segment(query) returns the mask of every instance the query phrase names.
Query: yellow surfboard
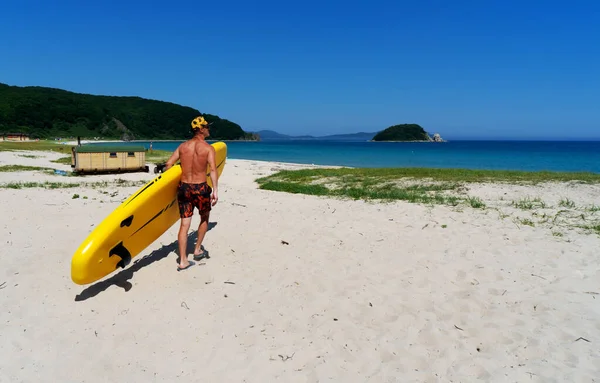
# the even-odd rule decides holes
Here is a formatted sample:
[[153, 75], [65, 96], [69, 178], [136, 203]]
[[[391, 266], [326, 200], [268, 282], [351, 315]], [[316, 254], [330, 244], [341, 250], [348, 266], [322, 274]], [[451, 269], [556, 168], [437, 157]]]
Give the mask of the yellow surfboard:
[[[177, 188], [181, 175], [181, 165], [175, 165], [149, 182], [134, 193], [123, 202], [97, 226], [81, 244], [72, 257], [71, 266], [71, 279], [77, 284], [82, 285], [91, 283], [111, 273], [117, 269], [126, 267], [130, 261], [158, 238], [175, 223], [180, 219], [177, 200]], [[227, 145], [223, 142], [216, 142], [212, 144], [216, 152], [216, 161], [218, 177], [222, 174], [225, 164], [227, 153]], [[212, 188], [209, 169], [207, 169], [207, 181]]]

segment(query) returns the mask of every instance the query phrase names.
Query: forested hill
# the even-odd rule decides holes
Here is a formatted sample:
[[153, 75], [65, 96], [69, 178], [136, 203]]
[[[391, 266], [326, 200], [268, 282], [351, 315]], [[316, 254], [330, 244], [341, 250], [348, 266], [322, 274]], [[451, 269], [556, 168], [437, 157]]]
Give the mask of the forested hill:
[[195, 109], [168, 102], [146, 99], [139, 97], [104, 96], [76, 93], [60, 89], [31, 86], [27, 87], [11, 86], [0, 83], [0, 133], [24, 132], [35, 138], [74, 137], [90, 138], [95, 137], [130, 140], [135, 139], [172, 139], [179, 140], [191, 137], [190, 124], [193, 118], [203, 115], [207, 121], [212, 122], [210, 139], [227, 140], [254, 139], [254, 135], [246, 132], [237, 124], [214, 115], [202, 113]]

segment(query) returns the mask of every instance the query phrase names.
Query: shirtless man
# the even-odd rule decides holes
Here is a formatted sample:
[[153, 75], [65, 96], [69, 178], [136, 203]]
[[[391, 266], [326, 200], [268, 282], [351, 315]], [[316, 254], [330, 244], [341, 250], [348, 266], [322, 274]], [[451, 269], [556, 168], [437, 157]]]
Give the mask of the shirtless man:
[[[177, 195], [181, 220], [178, 236], [179, 254], [179, 260], [178, 271], [184, 270], [195, 264], [187, 260], [187, 239], [194, 208], [198, 209], [201, 221], [197, 231], [198, 236], [194, 251], [194, 259], [199, 260], [206, 256], [205, 251], [200, 252], [201, 245], [208, 228], [209, 213], [218, 200], [218, 186], [217, 171], [215, 161], [215, 149], [204, 140], [209, 136], [209, 123], [201, 116], [194, 119], [191, 124], [194, 137], [181, 144], [166, 162], [165, 171], [171, 168], [179, 159], [182, 169], [181, 179], [178, 188]], [[207, 164], [210, 168], [210, 175], [213, 188], [208, 185], [206, 176]]]

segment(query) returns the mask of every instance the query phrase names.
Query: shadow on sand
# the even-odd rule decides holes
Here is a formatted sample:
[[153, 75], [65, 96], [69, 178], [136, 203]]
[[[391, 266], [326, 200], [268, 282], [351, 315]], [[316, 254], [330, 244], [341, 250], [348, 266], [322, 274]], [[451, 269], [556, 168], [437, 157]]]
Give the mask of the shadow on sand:
[[[75, 296], [75, 301], [83, 301], [93, 297], [112, 286], [117, 286], [122, 288], [127, 292], [132, 288], [132, 284], [128, 281], [133, 278], [134, 273], [145, 267], [166, 257], [173, 251], [177, 256], [176, 263], [179, 259], [178, 251], [178, 241], [176, 240], [171, 243], [160, 248], [143, 257], [133, 261], [132, 265], [107, 279], [96, 283], [86, 288], [79, 294]], [[190, 254], [190, 249], [194, 248], [197, 231], [195, 230], [188, 234], [187, 247]], [[208, 231], [216, 226], [217, 222], [209, 222]]]

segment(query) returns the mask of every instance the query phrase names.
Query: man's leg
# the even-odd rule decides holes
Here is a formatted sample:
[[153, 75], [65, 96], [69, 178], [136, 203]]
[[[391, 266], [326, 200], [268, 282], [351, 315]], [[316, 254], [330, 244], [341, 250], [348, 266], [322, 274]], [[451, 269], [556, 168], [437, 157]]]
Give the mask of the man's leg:
[[187, 218], [181, 218], [180, 228], [178, 234], [179, 256], [179, 267], [184, 268], [190, 266], [187, 257], [187, 246], [188, 232], [190, 227], [192, 216]]
[[195, 246], [194, 252], [194, 256], [200, 255], [201, 253], [200, 249], [204, 238], [208, 228], [208, 224], [210, 212], [209, 211], [200, 215], [200, 219], [201, 219], [198, 229], [197, 234], [197, 242]]

